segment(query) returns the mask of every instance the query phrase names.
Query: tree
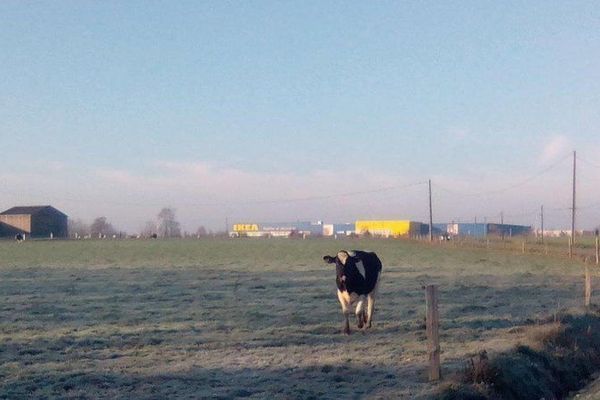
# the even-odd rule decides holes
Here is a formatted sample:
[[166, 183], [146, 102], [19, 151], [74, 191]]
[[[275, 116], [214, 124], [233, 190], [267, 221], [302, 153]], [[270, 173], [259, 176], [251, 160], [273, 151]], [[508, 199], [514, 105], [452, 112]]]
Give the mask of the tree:
[[84, 237], [90, 234], [90, 226], [82, 221], [81, 219], [68, 219], [68, 229], [69, 235], [76, 238], [80, 237]]
[[174, 237], [181, 237], [181, 231], [179, 222], [176, 221], [175, 214], [175, 210], [167, 207], [162, 209], [158, 215], [158, 232], [159, 236], [167, 238]]
[[197, 230], [196, 233], [196, 235], [198, 238], [207, 236], [209, 234], [204, 226], [200, 226]]
[[112, 225], [108, 222], [106, 217], [99, 217], [95, 219], [90, 227], [90, 232], [93, 237], [98, 237], [111, 236], [116, 234], [116, 231]]
[[153, 237], [151, 236], [157, 234], [157, 230], [158, 231], [156, 222], [152, 221], [147, 221], [144, 227], [141, 232], [142, 237]]

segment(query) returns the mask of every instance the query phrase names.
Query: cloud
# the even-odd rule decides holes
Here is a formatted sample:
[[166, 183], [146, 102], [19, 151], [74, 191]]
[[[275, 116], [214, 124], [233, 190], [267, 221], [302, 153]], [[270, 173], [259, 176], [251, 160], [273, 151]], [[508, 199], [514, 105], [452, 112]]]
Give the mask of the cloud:
[[105, 181], [115, 184], [124, 184], [126, 185], [139, 182], [139, 178], [135, 176], [129, 172], [124, 170], [112, 169], [97, 169], [95, 172], [96, 176], [100, 178]]
[[540, 154], [538, 158], [538, 161], [543, 164], [554, 161], [560, 156], [564, 155], [571, 148], [571, 144], [569, 140], [566, 136], [562, 135], [555, 135], [550, 137], [548, 141], [544, 145]]
[[[416, 181], [416, 177], [404, 177], [351, 166], [327, 170], [314, 170], [310, 173], [264, 172], [219, 166], [205, 162], [160, 161], [145, 166], [141, 173], [123, 169], [99, 169], [93, 172], [99, 188], [105, 189], [95, 200], [110, 205], [122, 215], [127, 211], [127, 218], [132, 219], [132, 211], [141, 214], [142, 210], [148, 215], [163, 206], [171, 206], [177, 209], [182, 221], [190, 221], [189, 226], [201, 222], [210, 226], [222, 226], [222, 222], [226, 216], [236, 220], [263, 221], [325, 219], [332, 221], [351, 221], [358, 216], [386, 218], [390, 215], [399, 218], [418, 208], [425, 193], [424, 186], [404, 189], [377, 191], [383, 188], [396, 187]], [[336, 194], [362, 192], [353, 196], [336, 196]], [[139, 203], [139, 207], [132, 206]]]
[[[163, 206], [173, 206], [184, 228], [193, 231], [200, 225], [222, 230], [225, 221], [283, 221], [323, 219], [328, 222], [348, 222], [359, 218], [412, 219], [424, 221], [428, 219], [427, 187], [423, 184], [402, 188], [406, 184], [425, 181], [428, 177], [367, 168], [358, 163], [336, 164], [326, 169], [314, 169], [306, 173], [273, 170], [265, 171], [222, 166], [204, 161], [193, 162], [166, 160], [141, 165], [131, 168], [66, 168], [54, 174], [18, 170], [0, 172], [0, 206], [7, 208], [19, 204], [52, 204], [72, 217], [90, 221], [97, 216], [107, 216], [115, 226], [133, 232], [143, 226], [144, 222], [155, 217]], [[532, 169], [504, 170], [477, 169], [475, 173], [458, 173], [450, 168], [433, 177], [434, 221], [473, 220], [477, 216], [479, 221], [485, 216], [493, 222], [502, 210], [507, 222], [535, 224], [540, 203], [546, 206], [548, 226], [567, 226], [569, 214], [559, 210], [569, 206], [570, 192], [561, 189], [569, 186], [570, 174], [557, 168], [529, 181], [537, 168], [531, 164]], [[582, 165], [582, 177], [579, 181], [582, 205], [596, 202], [599, 191], [596, 184], [600, 169]], [[551, 137], [540, 152], [540, 158], [551, 160], [567, 152], [569, 143], [563, 136]], [[597, 208], [581, 209], [581, 224], [591, 225], [597, 222]], [[594, 161], [592, 149], [588, 147], [582, 156]], [[335, 194], [355, 192], [357, 195], [339, 196]], [[513, 186], [524, 181], [523, 185]], [[392, 187], [396, 189], [379, 190]]]
[[450, 129], [449, 128], [447, 137], [451, 138], [454, 141], [462, 141], [466, 139], [470, 136], [470, 132], [468, 129], [464, 128], [459, 128], [455, 127]]
[[357, 190], [355, 184], [360, 184], [361, 190], [379, 189], [383, 186], [397, 185], [403, 181], [401, 178], [357, 168], [345, 168], [337, 171], [327, 170], [316, 170], [306, 174], [301, 174], [278, 172], [259, 172], [227, 167], [220, 167], [204, 162], [159, 161], [147, 168], [145, 174], [137, 174], [131, 171], [115, 169], [97, 169], [94, 174], [108, 185], [119, 186], [129, 192], [152, 192], [171, 191], [184, 197], [207, 198], [226, 202], [263, 201], [306, 197], [332, 194], [336, 192], [351, 192]]

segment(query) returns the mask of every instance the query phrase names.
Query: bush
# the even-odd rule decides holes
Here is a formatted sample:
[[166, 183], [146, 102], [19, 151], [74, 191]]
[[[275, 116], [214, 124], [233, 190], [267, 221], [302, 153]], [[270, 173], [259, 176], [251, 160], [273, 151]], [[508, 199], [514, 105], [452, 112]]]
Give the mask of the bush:
[[488, 359], [486, 351], [480, 353], [478, 360], [472, 360], [463, 377], [463, 383], [456, 383], [442, 390], [439, 399], [446, 400], [469, 400], [492, 399], [520, 400], [529, 399], [552, 399], [561, 398], [573, 390], [581, 388], [595, 371], [600, 369], [600, 315], [596, 314], [575, 315], [566, 315], [560, 325], [555, 324], [543, 332], [532, 335], [534, 339], [530, 346], [520, 345], [510, 351], [499, 354], [492, 359]]

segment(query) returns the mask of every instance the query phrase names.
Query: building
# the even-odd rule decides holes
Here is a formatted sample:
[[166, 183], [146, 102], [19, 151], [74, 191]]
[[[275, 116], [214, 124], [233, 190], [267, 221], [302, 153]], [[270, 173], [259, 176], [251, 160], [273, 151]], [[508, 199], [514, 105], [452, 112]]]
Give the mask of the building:
[[406, 220], [358, 220], [355, 225], [356, 233], [360, 235], [369, 235], [388, 237], [414, 237], [420, 235], [422, 230], [423, 223]]
[[[561, 237], [571, 237], [571, 229], [562, 229], [558, 230], [550, 229], [545, 229], [543, 232], [543, 237], [552, 237], [556, 238]], [[595, 230], [576, 230], [575, 233], [576, 236], [595, 236], [597, 231]], [[542, 236], [542, 229], [535, 229], [534, 233], [537, 238]]]
[[481, 237], [485, 237], [488, 233], [488, 224], [484, 223], [452, 223], [447, 225], [447, 233], [453, 236], [464, 236]]
[[288, 237], [296, 235], [303, 236], [323, 236], [323, 223], [320, 221], [316, 222], [300, 221], [295, 222], [258, 223], [237, 223], [232, 225], [232, 231], [228, 234], [232, 237]]
[[436, 228], [447, 233], [452, 236], [460, 236], [483, 237], [489, 235], [510, 237], [513, 236], [521, 236], [531, 234], [532, 230], [531, 226], [516, 225], [508, 224], [484, 223], [451, 223], [447, 224], [434, 224], [434, 229]]
[[19, 233], [23, 234], [27, 237], [40, 238], [65, 238], [68, 236], [67, 215], [51, 206], [27, 206], [23, 207], [14, 207], [0, 213], [0, 236], [5, 237], [13, 237]]
[[17, 236], [19, 234], [23, 235], [27, 233], [26, 232], [20, 229], [2, 222], [0, 222], [0, 238], [13, 238]]
[[487, 229], [487, 233], [491, 235], [512, 237], [510, 236], [524, 236], [532, 234], [532, 227], [528, 226], [509, 224], [501, 224], [489, 223]]
[[338, 223], [334, 224], [323, 224], [323, 236], [350, 236], [356, 233], [355, 223]]

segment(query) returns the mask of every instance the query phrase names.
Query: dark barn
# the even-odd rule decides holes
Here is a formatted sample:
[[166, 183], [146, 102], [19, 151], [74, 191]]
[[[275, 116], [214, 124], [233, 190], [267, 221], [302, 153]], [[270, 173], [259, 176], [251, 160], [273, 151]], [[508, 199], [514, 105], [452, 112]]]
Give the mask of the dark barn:
[[28, 237], [39, 238], [47, 238], [51, 237], [58, 238], [68, 238], [67, 215], [51, 206], [26, 206], [24, 207], [14, 207], [0, 213], [0, 236], [5, 237], [13, 237], [18, 233], [24, 234]]

